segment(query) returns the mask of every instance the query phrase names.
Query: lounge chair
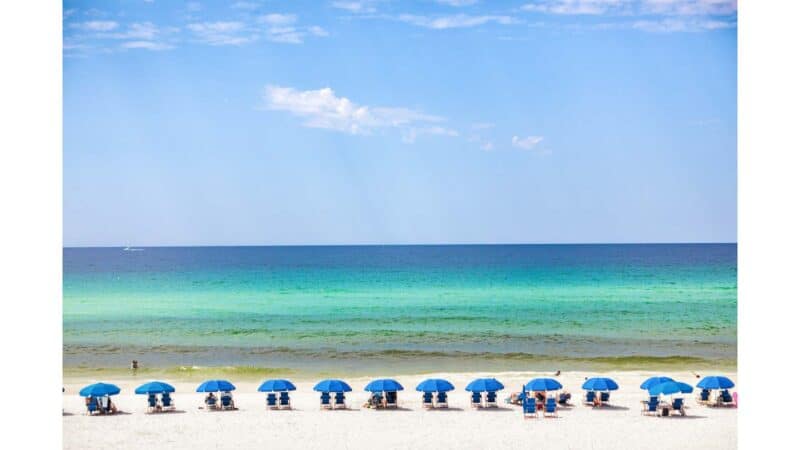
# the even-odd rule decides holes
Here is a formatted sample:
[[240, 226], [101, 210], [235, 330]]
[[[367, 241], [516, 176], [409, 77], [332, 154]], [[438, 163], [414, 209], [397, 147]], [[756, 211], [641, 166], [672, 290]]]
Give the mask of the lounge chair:
[[386, 392], [386, 397], [385, 395], [386, 403], [386, 407], [389, 408], [397, 408], [398, 404], [397, 403], [397, 392]]
[[87, 405], [87, 415], [91, 415], [98, 411], [98, 405], [97, 401], [95, 397], [88, 397], [89, 401]]
[[332, 407], [330, 395], [328, 392], [323, 392], [320, 397], [320, 409], [331, 409]]
[[643, 402], [643, 406], [642, 415], [657, 415], [659, 411], [659, 405], [660, 403], [657, 396], [653, 396], [648, 400]]
[[473, 392], [471, 395], [471, 402], [470, 406], [474, 408], [479, 408], [482, 406], [482, 402], [481, 393], [479, 392]]
[[679, 412], [681, 416], [685, 416], [686, 415], [684, 407], [684, 403], [683, 398], [675, 398], [671, 406], [671, 410]]
[[278, 409], [277, 398], [275, 394], [276, 393], [271, 392], [267, 394], [266, 399], [266, 408], [269, 409]]
[[710, 390], [706, 389], [702, 389], [698, 398], [697, 397], [697, 402], [701, 404], [706, 404], [709, 402], [710, 398]]
[[205, 406], [207, 410], [213, 410], [217, 409], [218, 406], [216, 397], [207, 397], [205, 401]]
[[608, 392], [601, 392], [600, 395], [600, 399], [601, 403], [608, 403], [610, 398], [610, 393]]
[[161, 399], [162, 406], [162, 410], [167, 410], [171, 411], [175, 410], [175, 406], [169, 393], [163, 393]]
[[291, 409], [290, 397], [289, 396], [288, 392], [284, 391], [280, 392], [279, 399], [279, 405], [280, 409]]
[[153, 412], [157, 410], [158, 408], [158, 404], [157, 400], [156, 395], [151, 393], [152, 394], [149, 394], [147, 399], [148, 403], [148, 412]]
[[425, 408], [432, 408], [434, 407], [433, 402], [433, 394], [430, 392], [425, 392], [423, 393], [422, 402], [422, 407]]
[[223, 410], [233, 409], [233, 406], [232, 397], [226, 395], [221, 397], [221, 406]]
[[343, 392], [336, 392], [335, 395], [335, 399], [334, 408], [341, 409], [346, 409], [345, 398], [345, 396]]
[[487, 392], [486, 399], [486, 406], [495, 408], [498, 407], [497, 402], [497, 393], [494, 391], [489, 391], [491, 392]]
[[535, 398], [524, 398], [522, 402], [523, 411], [523, 415], [525, 419], [530, 418], [538, 418], [538, 411]]
[[447, 397], [447, 393], [445, 392], [437, 392], [436, 401], [436, 407], [445, 408], [449, 408]]
[[718, 397], [718, 404], [723, 405], [729, 405], [733, 403], [733, 399], [728, 390], [726, 389], [721, 391]]
[[548, 397], [545, 403], [544, 414], [543, 412], [544, 417], [557, 417], [557, 412], [556, 401], [554, 397]]
[[585, 404], [593, 405], [596, 397], [596, 393], [593, 391], [587, 391], [584, 401], [584, 405]]

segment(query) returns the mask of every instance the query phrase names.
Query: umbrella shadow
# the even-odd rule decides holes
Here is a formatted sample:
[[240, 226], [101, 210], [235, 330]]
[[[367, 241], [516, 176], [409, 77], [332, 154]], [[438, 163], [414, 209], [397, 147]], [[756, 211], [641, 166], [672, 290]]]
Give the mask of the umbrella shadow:
[[183, 410], [179, 410], [175, 409], [177, 410], [162, 411], [156, 412], [149, 412], [145, 414], [155, 416], [162, 415], [180, 414], [184, 414], [188, 411]]
[[446, 408], [434, 408], [426, 409], [426, 411], [464, 411], [464, 409], [463, 408], [455, 407], [450, 407]]
[[515, 410], [514, 409], [507, 407], [503, 407], [499, 406], [497, 407], [479, 408], [475, 408], [475, 411], [482, 412], [512, 412]]
[[120, 410], [115, 413], [111, 414], [92, 414], [91, 417], [111, 417], [125, 415], [131, 415], [132, 413]]
[[68, 412], [62, 411], [62, 416], [71, 416], [75, 415], [75, 414]]
[[602, 405], [604, 406], [596, 407], [592, 407], [593, 410], [611, 410], [626, 411], [632, 409], [630, 408], [625, 406], [617, 405]]

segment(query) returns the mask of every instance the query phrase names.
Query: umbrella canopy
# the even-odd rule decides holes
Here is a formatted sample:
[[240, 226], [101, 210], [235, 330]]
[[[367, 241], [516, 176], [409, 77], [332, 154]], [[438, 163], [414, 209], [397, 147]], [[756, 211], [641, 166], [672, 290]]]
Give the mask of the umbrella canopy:
[[561, 389], [563, 386], [557, 381], [553, 379], [549, 378], [536, 378], [528, 382], [525, 386], [527, 390], [534, 391], [552, 391]]
[[233, 384], [226, 380], [208, 380], [200, 384], [196, 390], [196, 392], [211, 392], [228, 391], [232, 391], [236, 389]]
[[691, 393], [693, 390], [692, 386], [682, 382], [670, 381], [651, 386], [648, 390], [649, 394], [655, 396], [661, 394], [666, 395], [670, 395], [678, 393]]
[[480, 378], [474, 380], [467, 385], [465, 389], [466, 391], [475, 392], [491, 392], [498, 391], [504, 389], [504, 385], [500, 382], [494, 378]]
[[665, 382], [669, 382], [674, 381], [672, 378], [660, 376], [661, 377], [653, 377], [649, 378], [640, 385], [640, 389], [647, 390], [651, 387]]
[[326, 379], [316, 384], [313, 389], [320, 392], [349, 392], [353, 389], [345, 382], [341, 380], [335, 379]]
[[175, 388], [172, 386], [170, 384], [158, 381], [153, 381], [144, 384], [135, 389], [135, 394], [159, 394], [175, 392]]
[[449, 381], [442, 379], [426, 379], [417, 385], [416, 390], [422, 392], [444, 392], [451, 391], [455, 389], [453, 385]]
[[707, 376], [700, 381], [696, 386], [703, 389], [726, 389], [733, 388], [735, 385], [733, 381], [726, 377], [722, 376]]
[[613, 380], [609, 378], [599, 377], [594, 377], [596, 378], [591, 378], [585, 381], [582, 386], [582, 389], [590, 391], [608, 391], [620, 389], [619, 388], [618, 384]]
[[394, 392], [401, 391], [404, 389], [402, 385], [395, 380], [391, 379], [377, 379], [372, 381], [365, 387], [365, 391], [374, 392]]
[[96, 384], [89, 385], [80, 390], [79, 395], [85, 397], [97, 397], [109, 395], [114, 395], [119, 394], [120, 388], [114, 384], [100, 383], [94, 383]]
[[273, 392], [292, 391], [296, 390], [295, 384], [294, 386], [292, 382], [284, 379], [270, 379], [265, 381], [259, 386], [258, 391], [261, 392]]

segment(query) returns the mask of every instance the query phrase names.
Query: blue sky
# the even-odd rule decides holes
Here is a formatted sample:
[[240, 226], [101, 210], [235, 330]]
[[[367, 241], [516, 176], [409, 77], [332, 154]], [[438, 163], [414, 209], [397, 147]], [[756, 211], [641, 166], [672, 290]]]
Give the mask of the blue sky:
[[407, 243], [714, 242], [736, 242], [736, 90], [737, 4], [727, 0], [371, 1], [273, 1], [199, 2], [126, 0], [64, 2], [64, 242], [65, 246]]

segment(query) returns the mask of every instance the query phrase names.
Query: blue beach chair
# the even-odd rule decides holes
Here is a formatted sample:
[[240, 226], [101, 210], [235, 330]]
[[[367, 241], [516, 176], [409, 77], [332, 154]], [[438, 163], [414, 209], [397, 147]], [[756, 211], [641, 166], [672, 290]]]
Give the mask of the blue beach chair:
[[733, 399], [728, 390], [726, 389], [721, 391], [719, 396], [718, 398], [718, 402], [723, 405], [729, 405], [733, 403]]
[[610, 398], [610, 393], [608, 392], [601, 392], [600, 399], [601, 402], [604, 403], [608, 403], [608, 402]]
[[320, 397], [320, 409], [332, 409], [330, 394], [327, 392], [323, 392]]
[[684, 407], [684, 403], [683, 398], [676, 398], [675, 400], [674, 398], [672, 405], [671, 404], [672, 411], [676, 411], [680, 413], [681, 417], [686, 415]]
[[422, 407], [425, 408], [433, 408], [433, 394], [430, 392], [425, 392], [423, 393], [422, 402]]
[[643, 405], [642, 415], [653, 415], [658, 414], [658, 410], [659, 402], [658, 397], [654, 396], [647, 401], [643, 401], [644, 407]]
[[596, 393], [593, 391], [587, 391], [584, 402], [584, 404], [594, 404], [594, 401], [596, 397]]
[[157, 399], [155, 394], [151, 393], [152, 394], [148, 394], [148, 399], [147, 397], [148, 405], [148, 411], [153, 413], [156, 409], [157, 411], [158, 404]]
[[266, 405], [267, 409], [278, 409], [277, 398], [275, 394], [276, 393], [271, 392], [267, 394], [266, 399]]
[[546, 399], [544, 411], [543, 413], [544, 417], [557, 417], [557, 411], [556, 402], [555, 398], [551, 397]]
[[386, 392], [386, 407], [389, 408], [397, 408], [397, 392]]
[[166, 392], [162, 394], [161, 400], [162, 406], [162, 410], [170, 410], [170, 411], [175, 409], [175, 406], [170, 395], [170, 394]]
[[206, 409], [208, 410], [212, 410], [217, 409], [217, 398], [214, 396], [207, 396], [205, 400]]
[[525, 419], [530, 418], [538, 418], [538, 412], [535, 398], [524, 398], [522, 401], [523, 411], [523, 415]]
[[224, 394], [220, 397], [222, 409], [233, 409], [233, 401], [232, 396], [228, 393], [222, 393]]
[[480, 392], [473, 392], [471, 395], [471, 407], [475, 408], [479, 408], [482, 406], [481, 401], [482, 401]]
[[496, 408], [497, 406], [497, 395], [496, 391], [488, 391], [486, 397], [486, 406], [488, 407], [492, 407]]
[[343, 392], [339, 392], [335, 393], [335, 399], [334, 408], [346, 409], [345, 399], [345, 396]]
[[279, 403], [279, 407], [282, 409], [291, 409], [290, 398], [288, 392], [284, 391], [280, 392]]
[[95, 397], [88, 397], [89, 401], [87, 405], [87, 413], [88, 415], [92, 415], [93, 413], [98, 412], [98, 405], [97, 401]]
[[436, 401], [436, 407], [447, 408], [449, 408], [447, 397], [447, 393], [445, 392], [437, 392]]
[[702, 389], [698, 398], [697, 397], [697, 402], [703, 404], [708, 403], [710, 399], [710, 390], [706, 389]]

